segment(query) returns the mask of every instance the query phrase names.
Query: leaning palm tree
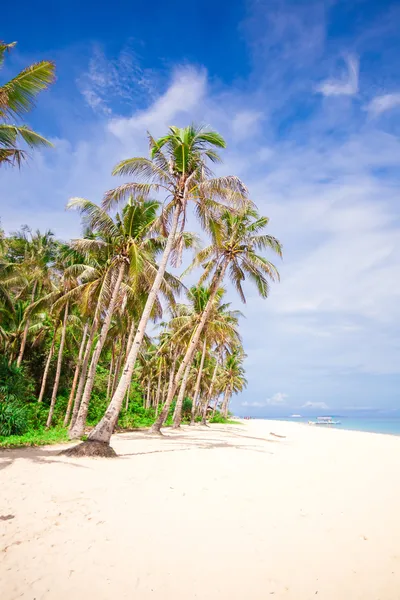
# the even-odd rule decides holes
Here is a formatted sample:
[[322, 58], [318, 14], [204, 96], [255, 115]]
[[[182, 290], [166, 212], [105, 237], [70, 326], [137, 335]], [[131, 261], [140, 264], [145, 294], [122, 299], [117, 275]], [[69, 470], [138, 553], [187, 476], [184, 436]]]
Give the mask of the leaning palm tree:
[[[130, 194], [135, 199], [146, 197], [152, 192], [163, 190], [168, 196], [162, 212], [161, 222], [166, 238], [165, 247], [154, 282], [139, 322], [134, 341], [128, 356], [118, 385], [104, 416], [89, 435], [88, 442], [100, 442], [99, 452], [110, 453], [109, 442], [118, 418], [126, 391], [130, 383], [138, 354], [150, 316], [152, 308], [158, 294], [171, 253], [175, 249], [174, 261], [178, 264], [185, 240], [183, 235], [177, 235], [184, 231], [188, 201], [194, 202], [196, 213], [202, 224], [207, 221], [209, 212], [215, 212], [221, 201], [231, 204], [243, 204], [247, 199], [247, 189], [236, 176], [214, 178], [207, 164], [207, 159], [215, 162], [220, 159], [214, 148], [225, 148], [225, 143], [221, 135], [201, 127], [192, 126], [182, 129], [171, 127], [168, 135], [157, 140], [150, 136], [151, 159], [137, 158], [125, 160], [114, 169], [114, 174], [138, 176], [140, 181], [123, 185], [107, 193], [104, 200], [104, 207], [110, 207]], [[76, 447], [74, 453], [86, 452], [85, 448]]]
[[269, 221], [267, 217], [260, 217], [254, 208], [247, 206], [243, 210], [233, 212], [229, 210], [224, 211], [209, 230], [212, 240], [212, 244], [199, 252], [191, 267], [202, 265], [205, 269], [202, 277], [202, 281], [212, 274], [209, 298], [195, 331], [191, 337], [185, 355], [175, 376], [174, 384], [171, 388], [163, 409], [152, 427], [152, 432], [159, 433], [167, 415], [176, 390], [188, 366], [192, 361], [198, 345], [201, 335], [213, 306], [215, 297], [227, 272], [242, 301], [246, 301], [242, 285], [246, 277], [255, 284], [261, 297], [266, 298], [269, 292], [269, 280], [273, 281], [279, 279], [279, 274], [275, 266], [265, 258], [257, 253], [261, 250], [268, 249], [281, 256], [282, 252], [281, 245], [277, 239], [263, 232]]
[[[8, 122], [12, 119], [21, 117], [33, 108], [36, 96], [53, 82], [55, 78], [55, 66], [53, 62], [47, 61], [41, 61], [30, 66], [21, 71], [18, 75], [0, 87], [0, 163], [20, 166], [22, 161], [26, 158], [26, 151], [18, 147], [21, 140], [30, 148], [52, 145], [49, 141], [25, 125], [16, 125]], [[15, 48], [16, 42], [7, 44], [0, 41], [0, 68], [4, 61], [5, 54]]]
[[[110, 257], [104, 289], [107, 296], [106, 310], [99, 336], [93, 352], [77, 417], [70, 430], [69, 434], [72, 439], [81, 437], [84, 431], [90, 398], [94, 382], [97, 365], [110, 328], [112, 318], [116, 310], [118, 300], [121, 296], [120, 292], [128, 293], [128, 288], [123, 288], [124, 278], [129, 277], [130, 294], [140, 293], [144, 286], [148, 289], [157, 273], [154, 257], [161, 247], [159, 237], [155, 235], [156, 219], [158, 206], [158, 202], [150, 200], [135, 203], [130, 198], [121, 215], [117, 214], [114, 220], [106, 211], [95, 204], [83, 199], [74, 199], [69, 203], [69, 207], [77, 207], [86, 218], [92, 230], [97, 232], [98, 236], [95, 240], [81, 239], [74, 242], [75, 248], [81, 252], [108, 245], [108, 252]], [[164, 279], [160, 284], [160, 288], [168, 291]]]

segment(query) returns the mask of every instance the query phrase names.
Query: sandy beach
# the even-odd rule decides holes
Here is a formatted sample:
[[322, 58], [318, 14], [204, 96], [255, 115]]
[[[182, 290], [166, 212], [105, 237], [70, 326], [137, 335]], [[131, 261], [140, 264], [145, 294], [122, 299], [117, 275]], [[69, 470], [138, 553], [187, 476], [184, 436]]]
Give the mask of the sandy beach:
[[239, 425], [184, 428], [178, 434], [167, 430], [162, 440], [139, 432], [113, 436], [112, 442], [119, 459], [74, 459], [58, 456], [60, 447], [36, 448], [0, 451], [1, 500], [0, 505], [1, 599], [108, 599], [113, 598], [230, 600], [278, 598], [306, 600], [317, 597], [326, 600], [398, 600], [400, 596], [400, 437], [314, 428], [299, 424], [272, 421], [249, 421]]

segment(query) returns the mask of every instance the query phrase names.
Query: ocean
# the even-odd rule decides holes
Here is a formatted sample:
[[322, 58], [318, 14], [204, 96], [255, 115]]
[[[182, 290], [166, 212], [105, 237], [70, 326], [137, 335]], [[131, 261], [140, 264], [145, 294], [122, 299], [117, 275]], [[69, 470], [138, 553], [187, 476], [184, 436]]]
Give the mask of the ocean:
[[[378, 433], [396, 435], [400, 435], [400, 417], [389, 418], [387, 417], [354, 417], [334, 416], [332, 415], [333, 420], [337, 420], [341, 422], [341, 425], [327, 426], [319, 426], [322, 427], [332, 427], [342, 429]], [[301, 422], [308, 423], [308, 421], [315, 421], [317, 417], [283, 418], [275, 418], [270, 420], [283, 420], [293, 422]]]

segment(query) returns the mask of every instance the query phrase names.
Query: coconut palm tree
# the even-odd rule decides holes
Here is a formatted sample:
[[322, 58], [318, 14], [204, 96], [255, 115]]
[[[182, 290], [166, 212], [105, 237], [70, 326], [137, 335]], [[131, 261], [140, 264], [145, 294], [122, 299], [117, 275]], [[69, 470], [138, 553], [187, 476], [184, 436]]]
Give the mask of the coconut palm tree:
[[267, 298], [269, 290], [269, 280], [275, 281], [280, 278], [275, 266], [265, 258], [259, 255], [258, 251], [268, 249], [280, 256], [282, 252], [281, 245], [277, 239], [263, 232], [268, 223], [268, 217], [260, 217], [254, 207], [248, 206], [239, 211], [225, 210], [209, 229], [212, 241], [210, 245], [198, 253], [191, 267], [203, 265], [204, 269], [202, 281], [212, 274], [209, 298], [196, 328], [192, 335], [184, 357], [175, 376], [174, 383], [166, 400], [164, 408], [152, 427], [152, 432], [159, 433], [167, 415], [175, 392], [188, 366], [192, 361], [203, 330], [213, 306], [215, 298], [227, 272], [242, 301], [246, 301], [242, 285], [246, 277], [255, 284], [261, 297]]
[[246, 387], [247, 381], [244, 376], [243, 360], [246, 356], [241, 347], [236, 347], [232, 353], [227, 353], [225, 361], [222, 368], [222, 373], [219, 382], [220, 384], [219, 389], [224, 392], [224, 398], [222, 404], [222, 415], [227, 419], [230, 399], [233, 393], [238, 393]]
[[[185, 236], [177, 236], [178, 227], [182, 233], [185, 226], [188, 201], [194, 202], [196, 213], [202, 223], [207, 221], [209, 212], [215, 212], [221, 200], [230, 204], [243, 203], [247, 198], [247, 189], [237, 177], [224, 177], [214, 178], [207, 165], [207, 160], [218, 161], [219, 157], [214, 148], [225, 148], [225, 142], [219, 134], [205, 129], [192, 126], [182, 129], [171, 127], [169, 134], [157, 140], [150, 136], [151, 159], [137, 158], [125, 160], [114, 169], [114, 174], [137, 176], [141, 181], [124, 184], [106, 194], [103, 205], [108, 208], [130, 194], [136, 199], [146, 197], [154, 191], [166, 191], [167, 199], [161, 215], [161, 222], [166, 238], [165, 249], [155, 278], [139, 323], [131, 350], [126, 361], [120, 381], [103, 418], [89, 435], [88, 441], [102, 443], [108, 445], [119, 415], [126, 391], [130, 383], [136, 360], [145, 332], [146, 327], [163, 278], [171, 252], [174, 263], [179, 263], [181, 253], [184, 246]], [[79, 454], [82, 449], [78, 448], [75, 453]]]
[[[134, 203], [131, 197], [120, 215], [118, 213], [114, 219], [102, 208], [87, 200], [77, 199], [71, 200], [68, 207], [77, 207], [84, 216], [92, 231], [97, 234], [96, 239], [83, 239], [74, 241], [74, 247], [80, 252], [96, 250], [99, 245], [103, 247], [107, 245], [109, 258], [104, 286], [104, 291], [107, 298], [105, 305], [105, 314], [100, 332], [91, 359], [84, 390], [77, 417], [69, 432], [70, 439], [79, 438], [83, 435], [97, 365], [116, 309], [121, 290], [128, 294], [128, 288], [122, 288], [124, 278], [128, 277], [131, 295], [143, 288], [148, 289], [157, 273], [157, 267], [154, 261], [155, 256], [162, 246], [159, 237], [154, 235], [156, 224], [158, 202], [150, 200]], [[169, 291], [164, 277], [160, 284], [160, 290]]]
[[[221, 338], [230, 339], [232, 343], [238, 342], [240, 338], [237, 329], [238, 319], [240, 311], [229, 311], [229, 304], [222, 304], [221, 301], [226, 290], [220, 288], [215, 295], [214, 303], [204, 327], [202, 334], [204, 341], [202, 354], [204, 357], [202, 361], [204, 365], [207, 343], [212, 344], [216, 342], [221, 342]], [[192, 335], [196, 328], [208, 303], [211, 292], [210, 289], [200, 285], [191, 287], [188, 293], [188, 297], [192, 302], [192, 310], [181, 316], [177, 317], [171, 321], [171, 326], [179, 328], [174, 336], [179, 336], [183, 341], [186, 336], [186, 344], [188, 344]], [[175, 408], [173, 419], [173, 427], [177, 429], [180, 425], [182, 407], [184, 399], [187, 381], [190, 375], [190, 369], [191, 363], [189, 362], [183, 377]], [[193, 405], [195, 406], [200, 387], [201, 375], [195, 393]], [[200, 371], [202, 370], [201, 361], [200, 359]], [[194, 408], [191, 413], [194, 414]]]
[[[52, 145], [49, 141], [25, 125], [16, 125], [8, 122], [16, 117], [20, 118], [34, 107], [36, 96], [53, 82], [55, 78], [55, 66], [53, 62], [47, 61], [41, 61], [30, 66], [21, 71], [18, 75], [0, 87], [0, 164], [19, 165], [26, 157], [26, 151], [18, 147], [21, 140], [30, 148]], [[0, 42], [0, 69], [3, 64], [6, 53], [11, 51], [15, 46], [17, 42], [9, 43]]]

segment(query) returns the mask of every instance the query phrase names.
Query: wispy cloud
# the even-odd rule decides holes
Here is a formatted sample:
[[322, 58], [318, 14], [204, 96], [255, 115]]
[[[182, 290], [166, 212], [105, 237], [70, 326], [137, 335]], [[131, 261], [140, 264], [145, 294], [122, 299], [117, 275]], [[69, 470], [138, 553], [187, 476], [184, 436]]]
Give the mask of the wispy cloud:
[[316, 91], [326, 96], [339, 96], [343, 95], [350, 96], [355, 95], [358, 91], [359, 67], [359, 61], [357, 57], [353, 55], [349, 55], [345, 57], [346, 71], [338, 78], [328, 79], [316, 86]]
[[175, 69], [171, 82], [167, 90], [153, 102], [151, 106], [136, 112], [131, 118], [118, 118], [111, 121], [108, 128], [118, 138], [125, 139], [135, 131], [144, 131], [148, 129], [154, 133], [161, 132], [160, 126], [164, 129], [177, 115], [185, 115], [185, 119], [190, 119], [190, 115], [200, 104], [206, 93], [207, 85], [207, 75], [205, 71], [189, 67]]
[[126, 45], [116, 59], [108, 59], [100, 46], [95, 46], [87, 70], [78, 80], [78, 86], [86, 102], [95, 112], [105, 115], [111, 115], [116, 103], [128, 105], [143, 97], [151, 97], [154, 92], [154, 72], [149, 69], [143, 69], [133, 49]]
[[378, 96], [372, 99], [372, 101], [367, 105], [366, 109], [372, 117], [376, 117], [385, 112], [397, 107], [400, 107], [400, 93], [391, 93]]
[[327, 404], [324, 402], [316, 402], [308, 401], [304, 404], [303, 404], [301, 408], [310, 408], [327, 409], [329, 408]]
[[259, 111], [244, 110], [237, 113], [234, 117], [232, 123], [232, 130], [233, 134], [237, 140], [241, 140], [246, 138], [251, 135], [262, 118], [262, 113]]
[[242, 402], [242, 406], [251, 407], [257, 407], [278, 406], [282, 406], [286, 404], [286, 400], [289, 396], [286, 394], [281, 392], [277, 392], [270, 397], [266, 398], [265, 401], [255, 401], [251, 402], [247, 401]]

